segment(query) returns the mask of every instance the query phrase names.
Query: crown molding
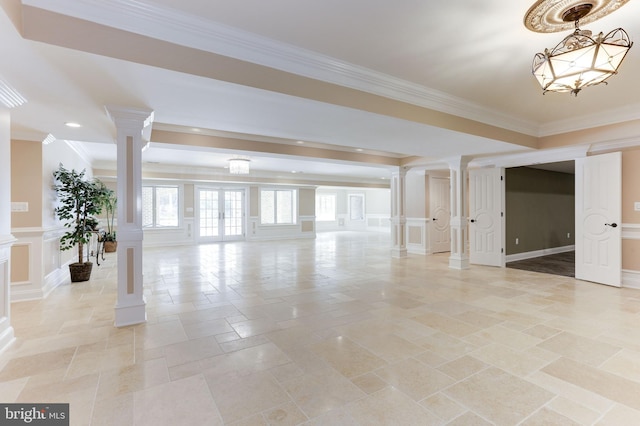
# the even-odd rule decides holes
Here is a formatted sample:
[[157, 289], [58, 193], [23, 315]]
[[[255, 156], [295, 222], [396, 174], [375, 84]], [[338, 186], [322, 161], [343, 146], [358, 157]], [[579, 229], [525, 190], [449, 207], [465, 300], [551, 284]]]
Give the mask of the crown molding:
[[511, 116], [430, 88], [285, 43], [272, 40], [258, 35], [169, 8], [150, 4], [137, 0], [59, 0], [55, 2], [48, 0], [23, 0], [23, 4], [97, 23], [103, 25], [173, 43], [214, 53], [362, 91], [450, 114], [532, 136], [538, 136], [539, 129], [536, 123]]
[[640, 103], [631, 106], [627, 106], [609, 110], [603, 113], [602, 111], [569, 119], [551, 122], [540, 126], [540, 132], [539, 136], [542, 137], [588, 129], [590, 128], [620, 123], [628, 121], [640, 119]]
[[4, 105], [7, 108], [14, 108], [23, 105], [28, 101], [21, 94], [7, 83], [0, 77], [0, 104]]
[[476, 158], [469, 163], [469, 168], [494, 167], [502, 167], [507, 168], [549, 163], [572, 160], [586, 156], [589, 151], [590, 145], [579, 145], [554, 149], [540, 150], [503, 155], [492, 157]]

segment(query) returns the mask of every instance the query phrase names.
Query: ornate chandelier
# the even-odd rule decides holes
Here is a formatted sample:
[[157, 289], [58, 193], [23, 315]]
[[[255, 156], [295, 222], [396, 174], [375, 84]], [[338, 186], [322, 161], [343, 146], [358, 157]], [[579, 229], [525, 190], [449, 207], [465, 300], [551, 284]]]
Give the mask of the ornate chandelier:
[[[560, 14], [562, 23], [554, 26], [548, 23], [554, 20], [539, 16], [545, 13], [551, 14], [551, 9], [545, 11], [540, 9], [540, 3], [546, 3], [548, 7], [555, 6], [557, 10], [558, 2], [554, 3], [545, 0], [531, 8], [525, 19], [525, 25], [534, 31], [543, 32], [558, 31], [554, 28], [565, 29], [566, 25], [574, 23], [575, 31], [564, 39], [554, 48], [535, 55], [533, 60], [532, 71], [544, 92], [569, 92], [576, 95], [585, 87], [605, 83], [608, 78], [617, 73], [620, 66], [632, 44], [626, 31], [621, 28], [615, 29], [604, 36], [602, 32], [593, 38], [591, 31], [579, 29], [579, 21], [584, 18], [590, 22], [620, 7], [620, 2], [603, 3], [599, 2], [574, 4]], [[594, 16], [588, 16], [594, 8], [594, 3], [596, 7]], [[615, 3], [616, 7], [610, 6]]]

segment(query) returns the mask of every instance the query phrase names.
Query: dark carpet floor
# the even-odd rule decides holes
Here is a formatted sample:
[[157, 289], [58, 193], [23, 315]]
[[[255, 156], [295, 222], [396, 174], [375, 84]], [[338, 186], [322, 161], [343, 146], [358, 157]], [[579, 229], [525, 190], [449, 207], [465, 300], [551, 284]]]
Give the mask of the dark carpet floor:
[[573, 251], [534, 258], [511, 262], [506, 263], [506, 267], [511, 268], [530, 271], [573, 277], [575, 276], [575, 252]]

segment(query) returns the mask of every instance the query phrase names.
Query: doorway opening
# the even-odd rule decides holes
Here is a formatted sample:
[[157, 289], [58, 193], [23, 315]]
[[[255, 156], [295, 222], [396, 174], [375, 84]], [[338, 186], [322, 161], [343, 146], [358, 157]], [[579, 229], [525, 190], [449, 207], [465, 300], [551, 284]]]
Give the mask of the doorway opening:
[[505, 236], [506, 267], [510, 268], [574, 277], [575, 271], [575, 161], [565, 161], [505, 169], [505, 209], [506, 213]]

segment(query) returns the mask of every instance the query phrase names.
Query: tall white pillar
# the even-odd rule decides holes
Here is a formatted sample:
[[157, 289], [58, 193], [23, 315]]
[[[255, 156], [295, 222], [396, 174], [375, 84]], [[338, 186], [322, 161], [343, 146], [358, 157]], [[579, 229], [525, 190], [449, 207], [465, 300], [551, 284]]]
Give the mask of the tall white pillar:
[[450, 173], [450, 184], [451, 220], [450, 224], [451, 238], [451, 251], [449, 259], [449, 267], [453, 269], [469, 269], [468, 234], [467, 218], [468, 210], [468, 175], [467, 168], [470, 158], [462, 157], [458, 157], [449, 161]]
[[392, 173], [391, 182], [391, 214], [392, 236], [392, 246], [391, 253], [392, 257], [403, 257], [407, 256], [406, 234], [406, 179], [407, 167], [400, 167]]
[[11, 233], [11, 159], [10, 110], [0, 105], [0, 351], [4, 349], [15, 340], [13, 327], [10, 322], [10, 267], [11, 247], [15, 239]]
[[116, 125], [117, 133], [117, 215], [118, 219], [117, 230], [118, 247], [117, 252], [118, 267], [117, 300], [115, 308], [115, 326], [119, 327], [146, 322], [146, 310], [143, 292], [142, 253], [143, 232], [142, 227], [142, 150], [148, 141], [153, 119], [153, 110], [106, 106], [107, 112]]

